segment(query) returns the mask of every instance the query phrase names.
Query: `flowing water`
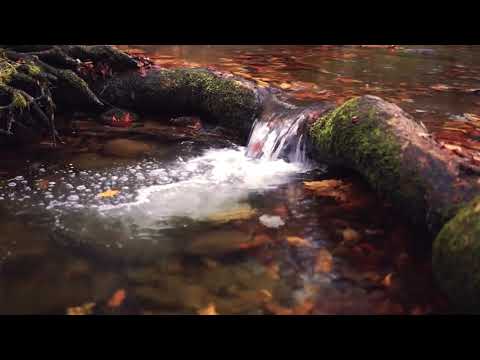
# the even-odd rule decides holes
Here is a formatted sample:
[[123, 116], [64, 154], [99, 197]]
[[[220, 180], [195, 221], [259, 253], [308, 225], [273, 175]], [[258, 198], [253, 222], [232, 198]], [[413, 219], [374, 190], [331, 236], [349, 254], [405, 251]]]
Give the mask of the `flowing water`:
[[364, 48], [357, 46], [304, 46], [300, 45], [228, 46], [194, 46], [129, 45], [122, 48], [150, 56], [155, 63], [163, 67], [209, 67], [230, 72], [256, 82], [259, 86], [272, 86], [282, 90], [287, 94], [289, 100], [298, 103], [306, 103], [328, 100], [339, 104], [354, 96], [368, 94], [378, 96], [395, 103], [425, 124], [439, 140], [472, 151], [474, 156], [479, 157], [480, 144], [480, 45], [401, 45], [396, 48]]
[[[0, 205], [2, 234], [0, 240], [0, 313], [65, 313], [67, 308], [80, 307], [69, 311], [99, 314], [184, 314], [207, 313], [232, 314], [422, 314], [448, 311], [448, 305], [431, 280], [428, 247], [421, 235], [414, 232], [354, 174], [325, 167], [308, 159], [304, 135], [305, 111], [293, 109], [287, 111], [272, 110], [254, 123], [247, 146], [185, 141], [168, 144], [155, 143], [150, 155], [135, 159], [107, 156], [101, 151], [39, 153], [34, 160], [17, 154], [9, 160], [8, 154], [1, 160]], [[259, 54], [252, 50], [227, 48], [229, 54]], [[212, 49], [209, 57], [219, 57], [218, 49]], [[292, 47], [291, 58], [299, 53]], [[105, 140], [97, 140], [101, 149]], [[260, 55], [256, 62], [265, 61]], [[248, 55], [249, 62], [256, 58]]]

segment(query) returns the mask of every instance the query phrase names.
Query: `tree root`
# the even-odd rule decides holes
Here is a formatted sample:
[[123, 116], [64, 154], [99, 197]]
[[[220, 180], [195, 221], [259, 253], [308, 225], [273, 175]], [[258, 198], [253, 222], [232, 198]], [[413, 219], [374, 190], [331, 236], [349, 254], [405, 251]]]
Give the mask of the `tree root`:
[[[68, 112], [79, 111], [97, 113], [106, 110], [106, 105], [91, 88], [90, 84], [96, 77], [94, 73], [95, 67], [100, 67], [102, 71], [101, 76], [105, 76], [117, 71], [122, 71], [139, 68], [136, 62], [133, 58], [111, 46], [101, 45], [90, 46], [78, 45], [0, 45], [0, 130], [0, 137], [6, 136], [16, 138], [15, 126], [29, 128], [34, 131], [41, 133], [45, 130], [49, 130], [53, 145], [61, 140], [55, 127], [54, 114], [56, 110]], [[84, 72], [85, 68], [90, 69], [90, 73]]]

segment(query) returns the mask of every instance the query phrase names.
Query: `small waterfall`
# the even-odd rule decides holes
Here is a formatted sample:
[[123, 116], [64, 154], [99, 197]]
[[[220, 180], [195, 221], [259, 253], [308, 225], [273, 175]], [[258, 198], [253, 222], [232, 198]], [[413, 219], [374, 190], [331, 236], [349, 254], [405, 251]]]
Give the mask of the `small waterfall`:
[[256, 120], [252, 128], [247, 148], [247, 156], [269, 160], [275, 160], [282, 159], [289, 162], [305, 164], [307, 162], [306, 155], [306, 138], [305, 134], [306, 128], [306, 122], [309, 117], [309, 111], [300, 109], [279, 109], [269, 111], [260, 118]]

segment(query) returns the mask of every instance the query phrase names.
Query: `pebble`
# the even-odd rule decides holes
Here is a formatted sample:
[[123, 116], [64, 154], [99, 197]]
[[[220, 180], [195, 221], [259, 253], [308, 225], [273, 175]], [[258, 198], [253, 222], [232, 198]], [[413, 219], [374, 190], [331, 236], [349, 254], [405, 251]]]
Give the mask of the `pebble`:
[[260, 216], [259, 221], [265, 226], [269, 228], [278, 228], [285, 225], [284, 221], [282, 220], [280, 216], [272, 216], [264, 214], [265, 215]]

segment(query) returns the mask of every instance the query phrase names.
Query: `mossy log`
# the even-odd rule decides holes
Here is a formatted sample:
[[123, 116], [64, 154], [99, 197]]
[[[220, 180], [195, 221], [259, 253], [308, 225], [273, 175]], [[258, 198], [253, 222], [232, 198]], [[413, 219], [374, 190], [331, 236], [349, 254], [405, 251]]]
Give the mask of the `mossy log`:
[[[374, 96], [363, 96], [349, 101], [325, 114], [327, 107], [312, 107], [311, 115], [316, 117], [309, 128], [310, 140], [314, 156], [319, 162], [346, 167], [360, 173], [380, 195], [389, 200], [415, 224], [428, 230], [432, 238], [437, 236], [433, 250], [435, 275], [439, 283], [453, 301], [463, 309], [480, 311], [480, 261], [479, 198], [468, 205], [480, 192], [479, 169], [465, 159], [443, 148], [428, 133], [425, 127], [396, 106]], [[136, 70], [138, 64], [134, 59], [111, 46], [18, 46], [0, 48], [0, 119], [7, 119], [0, 133], [9, 135], [15, 122], [17, 129], [38, 126], [50, 130], [54, 140], [57, 135], [53, 121], [53, 113], [57, 106], [74, 111], [90, 111], [99, 113], [115, 106], [143, 114], [200, 115], [202, 119], [233, 129], [246, 141], [253, 123], [272, 103], [279, 104], [269, 90], [257, 87], [253, 83], [205, 69], [152, 69], [146, 72]], [[91, 62], [107, 62], [114, 75], [99, 79], [92, 79], [84, 75], [75, 64], [83, 65]], [[282, 104], [283, 109], [300, 110], [287, 104]]]
[[350, 100], [316, 121], [310, 128], [310, 134], [316, 158], [320, 161], [349, 168], [360, 173], [379, 194], [390, 201], [416, 225], [425, 225], [432, 236], [436, 235], [444, 224], [455, 215], [458, 210], [478, 193], [480, 188], [475, 168], [464, 159], [441, 147], [428, 133], [423, 124], [417, 122], [397, 106], [374, 96], [364, 96]]
[[365, 96], [352, 99], [316, 121], [309, 130], [316, 159], [331, 164], [347, 167], [360, 173], [379, 194], [390, 201], [413, 223], [422, 227], [426, 226], [433, 241], [433, 270], [438, 283], [459, 310], [480, 312], [480, 196], [480, 181], [477, 167], [468, 161], [445, 149], [430, 136], [423, 125], [417, 122], [397, 106], [374, 96]]
[[433, 267], [435, 278], [442, 289], [450, 296], [452, 303], [458, 307], [458, 310], [471, 312], [480, 313], [480, 196], [478, 196], [466, 206], [460, 210], [456, 216], [443, 227], [434, 242], [433, 247]]
[[175, 116], [196, 114], [201, 116], [203, 120], [221, 124], [237, 131], [246, 139], [254, 121], [261, 114], [266, 94], [249, 82], [224, 78], [217, 73], [204, 69], [153, 69], [144, 74], [136, 72], [128, 72], [99, 83], [96, 89], [109, 104], [129, 109], [142, 114], [167, 114]]

